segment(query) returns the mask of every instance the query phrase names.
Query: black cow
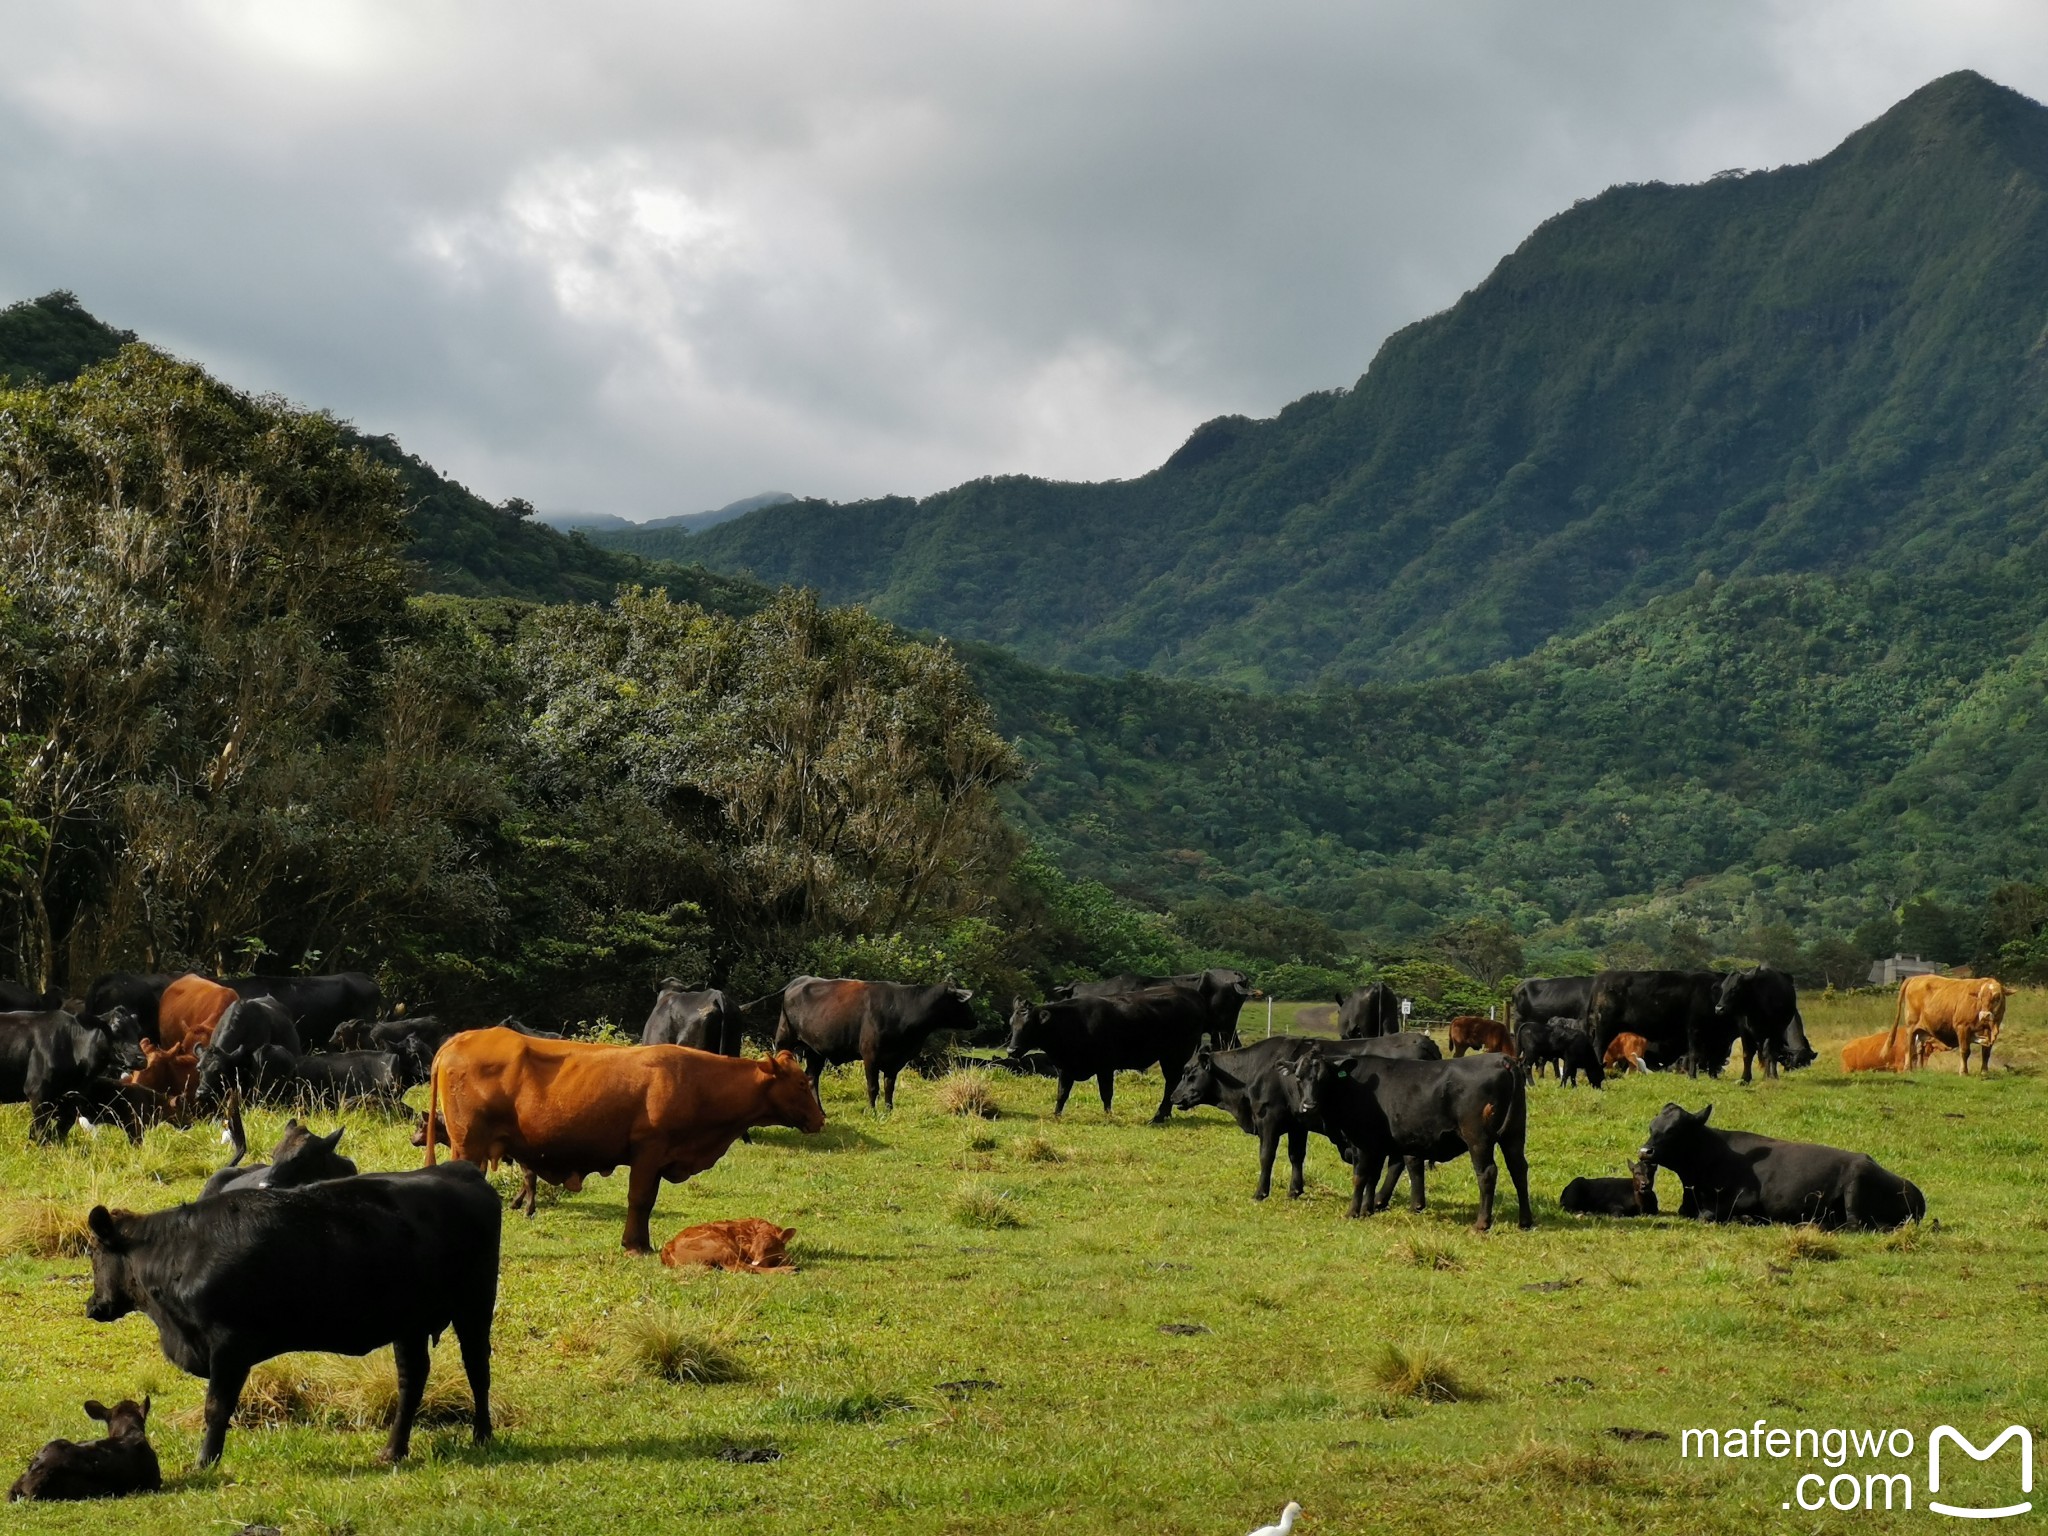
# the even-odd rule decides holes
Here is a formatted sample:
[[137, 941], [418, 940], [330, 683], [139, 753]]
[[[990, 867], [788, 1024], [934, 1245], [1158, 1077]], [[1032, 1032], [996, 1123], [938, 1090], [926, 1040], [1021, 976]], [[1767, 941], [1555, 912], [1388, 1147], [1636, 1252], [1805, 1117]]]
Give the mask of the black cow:
[[1603, 1087], [1605, 1073], [1600, 1057], [1593, 1049], [1592, 1039], [1583, 1022], [1575, 1018], [1554, 1017], [1547, 1020], [1533, 1020], [1520, 1023], [1515, 1028], [1517, 1051], [1525, 1070], [1540, 1076], [1545, 1066], [1555, 1066], [1561, 1085], [1576, 1086], [1578, 1075], [1583, 1072], [1593, 1087]]
[[373, 977], [359, 971], [317, 976], [248, 976], [228, 978], [223, 981], [242, 998], [274, 997], [286, 1007], [307, 1051], [325, 1050], [337, 1028], [349, 1019], [376, 1020], [382, 1005], [381, 989]]
[[1654, 1186], [1656, 1170], [1654, 1163], [1631, 1161], [1629, 1178], [1603, 1177], [1573, 1179], [1560, 1194], [1560, 1208], [1572, 1214], [1617, 1217], [1653, 1216], [1660, 1214]]
[[1353, 1196], [1348, 1215], [1366, 1215], [1370, 1191], [1385, 1165], [1387, 1181], [1370, 1203], [1373, 1210], [1386, 1206], [1402, 1160], [1407, 1167], [1413, 1211], [1425, 1208], [1423, 1165], [1468, 1153], [1479, 1185], [1479, 1211], [1474, 1231], [1490, 1229], [1497, 1176], [1495, 1149], [1506, 1164], [1519, 1199], [1519, 1226], [1534, 1225], [1527, 1187], [1525, 1087], [1516, 1064], [1495, 1053], [1454, 1061], [1416, 1062], [1365, 1055], [1350, 1059], [1317, 1053], [1282, 1062], [1276, 1070], [1281, 1085], [1298, 1115], [1320, 1115], [1334, 1137], [1353, 1151]]
[[926, 987], [848, 979], [797, 977], [785, 986], [772, 1048], [800, 1052], [815, 1092], [824, 1067], [859, 1060], [864, 1064], [868, 1104], [872, 1111], [886, 1079], [886, 1105], [891, 1110], [898, 1075], [920, 1052], [932, 1035], [943, 1030], [972, 1035], [977, 1025], [968, 1004], [973, 994], [950, 981]]
[[336, 1106], [368, 1100], [396, 1103], [421, 1078], [414, 1075], [417, 1065], [410, 1053], [383, 1051], [309, 1053], [296, 1057], [279, 1046], [268, 1046], [247, 1055], [226, 1056], [206, 1048], [200, 1054], [198, 1100], [205, 1104], [220, 1104], [232, 1088], [254, 1102], [290, 1105], [305, 1102]]
[[244, 1190], [142, 1216], [96, 1206], [89, 1215], [93, 1288], [86, 1315], [106, 1323], [140, 1309], [155, 1323], [166, 1359], [208, 1382], [200, 1465], [215, 1464], [247, 1374], [254, 1365], [289, 1351], [317, 1351], [359, 1355], [393, 1345], [399, 1390], [396, 1420], [381, 1459], [395, 1462], [407, 1454], [412, 1423], [429, 1373], [429, 1341], [453, 1326], [473, 1397], [473, 1436], [479, 1444], [489, 1439], [490, 1334], [497, 1292], [502, 1207], [481, 1169], [470, 1163], [454, 1162], [429, 1168], [314, 1183], [297, 1188]]
[[88, 1021], [102, 1019], [117, 1007], [129, 1010], [139, 1022], [141, 1037], [155, 1043], [159, 1040], [158, 1010], [163, 992], [180, 973], [137, 973], [115, 972], [97, 977], [88, 988], [81, 1017]]
[[722, 989], [692, 990], [673, 977], [662, 981], [658, 997], [643, 1027], [641, 1045], [677, 1045], [737, 1057], [743, 1051], [743, 1023], [739, 1009]]
[[1304, 1187], [1306, 1146], [1311, 1131], [1330, 1135], [1320, 1120], [1298, 1114], [1282, 1089], [1275, 1072], [1281, 1062], [1317, 1050], [1335, 1058], [1368, 1054], [1416, 1060], [1441, 1060], [1441, 1051], [1427, 1034], [1414, 1032], [1352, 1042], [1331, 1042], [1290, 1035], [1277, 1036], [1246, 1047], [1222, 1052], [1199, 1051], [1180, 1076], [1170, 1096], [1173, 1107], [1187, 1112], [1206, 1104], [1224, 1110], [1244, 1132], [1258, 1137], [1260, 1169], [1254, 1200], [1269, 1197], [1273, 1167], [1281, 1135], [1287, 1138], [1291, 1171], [1288, 1196], [1298, 1199]]
[[230, 1131], [235, 1148], [231, 1161], [209, 1178], [198, 1198], [204, 1200], [238, 1189], [288, 1188], [330, 1179], [353, 1177], [358, 1173], [356, 1164], [336, 1151], [345, 1127], [338, 1127], [326, 1137], [316, 1136], [296, 1118], [290, 1119], [267, 1164], [241, 1165], [247, 1149], [237, 1102], [230, 1101]]
[[[1742, 1037], [1743, 1022], [1738, 1016], [1715, 1013], [1713, 996], [1721, 980], [1717, 973], [1661, 970], [1607, 970], [1595, 976], [1586, 1019], [1601, 1060], [1615, 1035], [1626, 1032], [1640, 1034], [1660, 1059], [1683, 1063], [1694, 1078], [1702, 1067], [1717, 1076], [1737, 1039]], [[1744, 1082], [1750, 1081], [1750, 1050], [1745, 1050]]]
[[1207, 1032], [1213, 1048], [1221, 1050], [1240, 1046], [1239, 1021], [1243, 1004], [1257, 993], [1244, 972], [1226, 968], [1212, 968], [1204, 971], [1164, 977], [1148, 977], [1129, 972], [1091, 982], [1057, 984], [1047, 994], [1054, 1001], [1088, 997], [1104, 997], [1174, 986], [1195, 993], [1208, 1016]]
[[1765, 964], [1732, 972], [1721, 977], [1713, 995], [1716, 1018], [1733, 1019], [1740, 1030], [1745, 1055], [1744, 1081], [1750, 1081], [1750, 1059], [1753, 1052], [1762, 1055], [1766, 1077], [1777, 1077], [1781, 1066], [1788, 1071], [1809, 1066], [1817, 1058], [1807, 1039], [1797, 1001], [1796, 983], [1788, 973]]
[[1707, 1221], [1814, 1223], [1829, 1229], [1857, 1227], [1887, 1230], [1925, 1217], [1925, 1200], [1919, 1188], [1866, 1155], [1822, 1145], [1789, 1141], [1743, 1132], [1722, 1132], [1708, 1126], [1712, 1104], [1693, 1114], [1669, 1102], [1653, 1121], [1639, 1156], [1644, 1162], [1673, 1170], [1685, 1191], [1682, 1213]]
[[107, 1424], [107, 1435], [100, 1441], [81, 1443], [59, 1438], [48, 1443], [35, 1453], [23, 1475], [11, 1486], [9, 1500], [88, 1500], [161, 1490], [162, 1482], [158, 1459], [146, 1436], [146, 1423], [152, 1400], [146, 1396], [141, 1405], [125, 1398], [110, 1410], [96, 1399], [84, 1402], [86, 1415]]
[[0, 980], [0, 1012], [44, 1012], [61, 1010], [65, 1000], [60, 989], [52, 988], [39, 991], [27, 985], [11, 981]]
[[1076, 1081], [1094, 1077], [1105, 1113], [1112, 1109], [1115, 1072], [1161, 1066], [1165, 1084], [1153, 1123], [1169, 1119], [1173, 1091], [1208, 1027], [1208, 1014], [1191, 992], [1180, 987], [1165, 986], [1101, 997], [1074, 997], [1035, 1007], [1020, 997], [1014, 1002], [1006, 1056], [1017, 1065], [1028, 1052], [1041, 1053], [1053, 1063], [1057, 1084], [1054, 1114], [1060, 1116]]
[[1384, 982], [1374, 982], [1337, 999], [1341, 1039], [1375, 1038], [1400, 1033], [1402, 1028], [1399, 1000], [1392, 987]]
[[1587, 1015], [1595, 978], [1590, 976], [1556, 978], [1530, 978], [1519, 983], [1512, 994], [1512, 1017], [1518, 1027], [1523, 1023], [1542, 1022], [1561, 1017], [1583, 1018]]
[[53, 1011], [0, 1013], [0, 1103], [28, 1103], [31, 1107], [31, 1135], [39, 1141], [66, 1141], [71, 1125], [88, 1103], [87, 1090], [96, 1080], [111, 1081], [117, 1072], [141, 1067], [140, 1051], [116, 1039], [109, 1030], [83, 1023], [67, 1012]]
[[247, 1056], [266, 1047], [275, 1046], [285, 1050], [295, 1057], [303, 1053], [301, 1037], [285, 1004], [275, 997], [263, 996], [240, 1000], [228, 1006], [217, 1023], [208, 1048], [217, 1055], [229, 1057]]

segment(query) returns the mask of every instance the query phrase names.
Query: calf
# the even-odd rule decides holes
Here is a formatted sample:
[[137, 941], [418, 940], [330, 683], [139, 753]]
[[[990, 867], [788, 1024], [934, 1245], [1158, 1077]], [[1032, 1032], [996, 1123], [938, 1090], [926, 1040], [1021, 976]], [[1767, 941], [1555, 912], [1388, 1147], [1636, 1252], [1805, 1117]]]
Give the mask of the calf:
[[1526, 1067], [1539, 1074], [1545, 1065], [1555, 1066], [1562, 1086], [1575, 1086], [1582, 1071], [1593, 1087], [1603, 1087], [1605, 1073], [1601, 1060], [1594, 1051], [1590, 1034], [1580, 1020], [1560, 1017], [1523, 1022], [1516, 1027], [1515, 1039], [1520, 1058]]
[[1743, 1132], [1725, 1132], [1710, 1128], [1711, 1103], [1695, 1114], [1669, 1102], [1653, 1121], [1639, 1157], [1647, 1164], [1673, 1169], [1685, 1191], [1682, 1212], [1706, 1221], [1814, 1223], [1827, 1228], [1894, 1228], [1925, 1216], [1922, 1191], [1866, 1155], [1822, 1145], [1787, 1141]]
[[1656, 1166], [1640, 1161], [1630, 1161], [1630, 1177], [1574, 1178], [1563, 1190], [1560, 1197], [1560, 1207], [1572, 1214], [1618, 1217], [1653, 1216], [1660, 1214], [1654, 1186]]
[[89, 1214], [93, 1287], [86, 1314], [107, 1323], [140, 1309], [154, 1322], [167, 1360], [208, 1381], [200, 1465], [215, 1464], [250, 1368], [283, 1352], [315, 1351], [360, 1355], [392, 1344], [398, 1377], [397, 1415], [381, 1460], [403, 1459], [429, 1370], [429, 1341], [453, 1326], [473, 1398], [473, 1436], [479, 1444], [489, 1438], [490, 1335], [497, 1290], [502, 1210], [480, 1168], [455, 1164], [401, 1173], [364, 1175], [287, 1189], [239, 1190], [145, 1216], [95, 1207]]
[[1517, 1058], [1517, 1043], [1504, 1024], [1474, 1015], [1459, 1015], [1449, 1021], [1447, 1041], [1452, 1058], [1461, 1058], [1468, 1050], [1500, 1053], [1511, 1060]]
[[316, 1136], [296, 1118], [289, 1120], [268, 1164], [241, 1166], [246, 1150], [238, 1104], [230, 1102], [230, 1132], [236, 1147], [231, 1161], [209, 1178], [198, 1198], [204, 1201], [238, 1189], [289, 1188], [326, 1180], [355, 1177], [358, 1171], [354, 1162], [335, 1151], [346, 1127], [338, 1127], [326, 1137]]
[[59, 1438], [48, 1443], [35, 1453], [23, 1475], [11, 1487], [9, 1500], [85, 1500], [159, 1491], [163, 1485], [158, 1460], [146, 1437], [146, 1423], [152, 1400], [147, 1395], [140, 1405], [125, 1398], [110, 1410], [96, 1399], [84, 1402], [86, 1415], [107, 1425], [107, 1436], [96, 1442], [81, 1443]]
[[124, 1083], [159, 1093], [174, 1114], [185, 1112], [191, 1104], [198, 1085], [198, 1062], [196, 1054], [164, 1049], [146, 1040], [140, 1047], [143, 1057], [143, 1066], [125, 1077]]
[[1917, 1053], [1928, 1038], [1926, 1031], [1917, 1028], [1907, 1031], [1890, 1029], [1850, 1040], [1840, 1049], [1844, 1072], [1853, 1073], [1880, 1071], [1901, 1072], [1919, 1064]]
[[208, 1045], [213, 1052], [228, 1056], [248, 1055], [266, 1047], [280, 1047], [295, 1057], [303, 1053], [300, 1035], [285, 1005], [275, 998], [265, 996], [237, 1000], [222, 1012]]
[[1608, 1044], [1603, 1060], [1603, 1068], [1620, 1076], [1632, 1068], [1640, 1073], [1650, 1071], [1648, 1059], [1649, 1044], [1643, 1036], [1633, 1033], [1622, 1033], [1616, 1035]]
[[1479, 1211], [1474, 1230], [1490, 1229], [1497, 1176], [1495, 1149], [1507, 1166], [1519, 1199], [1519, 1226], [1534, 1225], [1527, 1187], [1525, 1090], [1520, 1072], [1508, 1059], [1414, 1062], [1364, 1056], [1345, 1059], [1317, 1053], [1280, 1063], [1276, 1076], [1298, 1114], [1322, 1116], [1334, 1140], [1353, 1149], [1353, 1197], [1348, 1214], [1354, 1218], [1367, 1214], [1367, 1195], [1385, 1165], [1389, 1176], [1371, 1206], [1381, 1209], [1391, 1196], [1396, 1158], [1406, 1160], [1413, 1211], [1424, 1209], [1423, 1162], [1442, 1162], [1462, 1152], [1469, 1154], [1479, 1186]]

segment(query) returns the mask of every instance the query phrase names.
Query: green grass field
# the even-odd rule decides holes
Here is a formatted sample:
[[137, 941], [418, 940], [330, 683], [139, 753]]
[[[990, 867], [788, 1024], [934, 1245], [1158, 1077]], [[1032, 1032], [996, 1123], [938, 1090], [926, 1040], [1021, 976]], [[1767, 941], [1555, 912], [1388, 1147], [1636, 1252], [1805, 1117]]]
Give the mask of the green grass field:
[[[40, 1256], [95, 1199], [147, 1210], [191, 1197], [222, 1155], [211, 1130], [154, 1131], [139, 1150], [107, 1131], [60, 1151], [27, 1148], [22, 1108], [0, 1112], [1, 1461], [11, 1475], [51, 1435], [96, 1436], [79, 1402], [151, 1391], [168, 1492], [120, 1507], [14, 1506], [17, 1531], [227, 1532], [254, 1521], [296, 1532], [689, 1530], [720, 1516], [761, 1532], [1098, 1531], [1240, 1535], [1299, 1499], [1308, 1532], [1731, 1531], [1927, 1525], [1924, 1451], [1882, 1469], [1913, 1475], [1914, 1514], [1784, 1511], [1804, 1463], [1681, 1459], [1681, 1430], [1751, 1424], [1928, 1429], [1948, 1421], [1976, 1438], [2016, 1421], [2042, 1434], [2040, 1341], [2048, 1318], [2048, 1088], [2039, 1074], [2048, 1000], [2019, 996], [1993, 1077], [1842, 1078], [1831, 1046], [1886, 1020], [1879, 999], [1806, 1005], [1820, 1065], [1772, 1084], [1624, 1078], [1601, 1092], [1533, 1084], [1530, 1142], [1537, 1229], [1473, 1236], [1474, 1178], [1462, 1162], [1436, 1170], [1428, 1213], [1342, 1220], [1348, 1173], [1326, 1142], [1312, 1144], [1306, 1198], [1253, 1203], [1254, 1143], [1212, 1109], [1149, 1127], [1158, 1078], [1126, 1078], [1107, 1122], [1090, 1092], [1054, 1123], [1050, 1081], [998, 1078], [994, 1122], [944, 1114], [934, 1085], [906, 1078], [893, 1118], [869, 1117], [849, 1072], [827, 1078], [828, 1127], [816, 1138], [769, 1131], [660, 1203], [656, 1240], [693, 1221], [758, 1214], [799, 1228], [795, 1276], [681, 1275], [618, 1253], [624, 1180], [603, 1180], [508, 1223], [495, 1358], [503, 1422], [496, 1445], [478, 1452], [454, 1426], [424, 1431], [404, 1468], [377, 1467], [376, 1397], [390, 1367], [296, 1356], [268, 1378], [275, 1425], [234, 1430], [220, 1471], [193, 1471], [202, 1385], [166, 1364], [147, 1320], [86, 1321], [87, 1261]], [[1571, 1219], [1555, 1203], [1571, 1175], [1621, 1172], [1657, 1107], [1714, 1101], [1717, 1124], [1861, 1148], [1922, 1185], [1937, 1225], [1890, 1237]], [[354, 1114], [344, 1146], [368, 1169], [414, 1166], [405, 1123]], [[2013, 1469], [1945, 1467], [1942, 1498], [2006, 1503]], [[662, 1380], [648, 1360], [725, 1376], [717, 1385]], [[436, 1353], [436, 1381], [460, 1382], [452, 1337]], [[251, 1141], [266, 1148], [281, 1122], [252, 1117]]]

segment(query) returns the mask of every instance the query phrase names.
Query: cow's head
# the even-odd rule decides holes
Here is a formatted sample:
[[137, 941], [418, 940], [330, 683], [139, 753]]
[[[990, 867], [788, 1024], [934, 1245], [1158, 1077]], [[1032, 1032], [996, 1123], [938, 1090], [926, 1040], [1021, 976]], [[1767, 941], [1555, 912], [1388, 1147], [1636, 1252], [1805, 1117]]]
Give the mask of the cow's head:
[[1280, 1063], [1276, 1070], [1276, 1077], [1284, 1100], [1296, 1115], [1315, 1116], [1334, 1079], [1349, 1078], [1354, 1068], [1352, 1061], [1334, 1062], [1320, 1053], [1312, 1051]]
[[224, 1052], [210, 1045], [203, 1045], [196, 1052], [197, 1072], [193, 1095], [196, 1105], [215, 1106], [223, 1102], [229, 1090], [240, 1085], [244, 1058]]
[[1217, 1103], [1217, 1084], [1213, 1056], [1209, 1049], [1201, 1049], [1187, 1064], [1172, 1094], [1171, 1103], [1175, 1109], [1191, 1110], [1202, 1105]]
[[1021, 1059], [1026, 1052], [1043, 1047], [1049, 1040], [1048, 1025], [1051, 1013], [1048, 1009], [1031, 1004], [1027, 999], [1019, 996], [1014, 998], [1010, 1022], [1010, 1033], [1006, 1048], [1006, 1056], [1013, 1061]]
[[105, 1032], [117, 1045], [139, 1048], [145, 1039], [142, 1021], [135, 1011], [124, 1006], [115, 1006], [96, 1016], [84, 1018], [80, 1021]]
[[1689, 1112], [1674, 1102], [1668, 1102], [1651, 1123], [1646, 1139], [1638, 1154], [1641, 1161], [1654, 1166], [1666, 1162], [1673, 1153], [1682, 1155], [1696, 1140], [1707, 1124], [1714, 1107], [1709, 1103], [1696, 1113]]
[[1643, 1160], [1631, 1160], [1628, 1165], [1638, 1209], [1641, 1214], [1650, 1215], [1658, 1214], [1658, 1205], [1655, 1193], [1655, 1181], [1657, 1169], [1655, 1163]]
[[1720, 977], [1714, 986], [1714, 1013], [1721, 1016], [1744, 1011], [1747, 993], [1761, 972], [1761, 966], [1729, 972]]
[[287, 1122], [286, 1130], [272, 1153], [271, 1184], [283, 1187], [331, 1179], [353, 1177], [358, 1171], [356, 1163], [336, 1151], [346, 1127], [338, 1127], [327, 1136], [317, 1136], [295, 1118]]
[[83, 1406], [88, 1417], [104, 1423], [108, 1426], [108, 1438], [143, 1438], [146, 1433], [146, 1423], [153, 1399], [147, 1395], [140, 1405], [131, 1399], [121, 1400], [110, 1409], [97, 1400], [87, 1400]]
[[91, 1321], [112, 1322], [134, 1310], [142, 1303], [131, 1291], [130, 1270], [132, 1227], [142, 1219], [129, 1211], [110, 1211], [105, 1206], [95, 1206], [88, 1215], [93, 1286], [86, 1310]]
[[765, 1064], [768, 1073], [763, 1111], [756, 1124], [788, 1126], [807, 1134], [819, 1132], [825, 1124], [825, 1114], [808, 1076], [794, 1055], [784, 1049], [768, 1059]]

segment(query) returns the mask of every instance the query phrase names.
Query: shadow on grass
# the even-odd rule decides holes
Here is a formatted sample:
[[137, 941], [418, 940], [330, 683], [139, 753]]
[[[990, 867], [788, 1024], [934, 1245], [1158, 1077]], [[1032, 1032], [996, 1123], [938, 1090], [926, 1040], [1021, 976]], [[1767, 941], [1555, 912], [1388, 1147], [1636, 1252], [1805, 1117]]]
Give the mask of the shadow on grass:
[[576, 1461], [736, 1462], [742, 1459], [727, 1453], [764, 1448], [782, 1451], [771, 1436], [754, 1437], [693, 1433], [667, 1437], [640, 1435], [613, 1441], [581, 1439], [530, 1440], [520, 1436], [498, 1436], [487, 1446], [477, 1447], [465, 1439], [434, 1448], [433, 1460], [469, 1464], [543, 1466]]

